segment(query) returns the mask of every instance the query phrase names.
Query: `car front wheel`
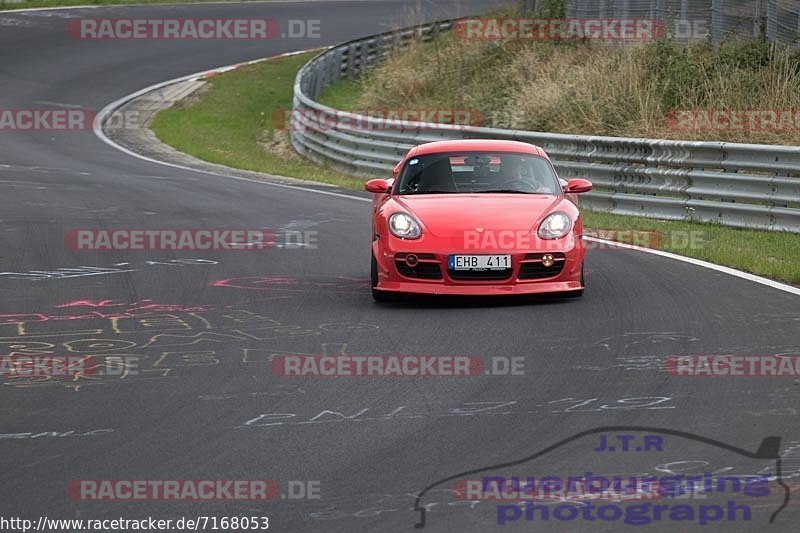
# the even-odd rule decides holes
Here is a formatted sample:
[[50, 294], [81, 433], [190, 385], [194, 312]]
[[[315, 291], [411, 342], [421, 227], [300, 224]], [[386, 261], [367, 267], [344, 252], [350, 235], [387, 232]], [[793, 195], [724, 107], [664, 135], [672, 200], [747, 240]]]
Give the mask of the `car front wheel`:
[[571, 291], [564, 293], [565, 296], [571, 298], [577, 298], [583, 296], [585, 288], [584, 268], [582, 264], [581, 277], [581, 284], [582, 288], [579, 290]]
[[371, 278], [372, 296], [375, 302], [383, 303], [393, 301], [394, 299], [393, 295], [390, 293], [376, 289], [378, 282], [378, 272], [377, 261], [371, 253]]

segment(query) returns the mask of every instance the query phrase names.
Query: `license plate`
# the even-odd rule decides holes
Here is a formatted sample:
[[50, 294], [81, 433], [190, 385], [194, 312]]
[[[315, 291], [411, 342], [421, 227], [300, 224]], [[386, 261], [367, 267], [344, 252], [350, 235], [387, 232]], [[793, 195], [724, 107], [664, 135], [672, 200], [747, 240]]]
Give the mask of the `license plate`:
[[511, 255], [450, 255], [448, 261], [448, 269], [453, 270], [502, 270], [511, 268]]

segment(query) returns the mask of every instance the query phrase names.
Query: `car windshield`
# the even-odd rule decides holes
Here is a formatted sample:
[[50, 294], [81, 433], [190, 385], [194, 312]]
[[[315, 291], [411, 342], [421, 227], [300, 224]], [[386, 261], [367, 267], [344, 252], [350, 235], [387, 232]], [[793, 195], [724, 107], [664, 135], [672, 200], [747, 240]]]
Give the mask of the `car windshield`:
[[401, 195], [424, 194], [491, 193], [544, 194], [551, 195], [560, 194], [561, 188], [555, 172], [549, 161], [536, 155], [510, 152], [471, 152], [429, 154], [411, 158], [406, 162], [399, 175], [396, 193]]

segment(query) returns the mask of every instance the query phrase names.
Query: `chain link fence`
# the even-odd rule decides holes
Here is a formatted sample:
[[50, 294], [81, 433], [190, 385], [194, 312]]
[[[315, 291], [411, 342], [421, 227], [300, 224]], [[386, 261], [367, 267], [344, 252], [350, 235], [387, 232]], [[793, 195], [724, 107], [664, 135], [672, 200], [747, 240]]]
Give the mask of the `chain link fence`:
[[519, 5], [526, 16], [544, 15], [549, 17], [561, 10], [564, 17], [580, 19], [585, 18], [654, 19], [662, 22], [667, 34], [682, 43], [706, 39], [716, 43], [735, 37], [755, 37], [800, 47], [800, 0], [565, 0], [561, 3], [550, 0], [523, 0]]

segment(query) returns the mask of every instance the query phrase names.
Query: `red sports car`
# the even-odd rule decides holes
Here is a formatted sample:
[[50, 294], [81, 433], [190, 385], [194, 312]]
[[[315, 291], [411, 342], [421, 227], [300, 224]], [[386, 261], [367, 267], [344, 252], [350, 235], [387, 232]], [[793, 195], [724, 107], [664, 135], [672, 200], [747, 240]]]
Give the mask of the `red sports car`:
[[371, 280], [375, 301], [386, 301], [398, 293], [414, 293], [456, 295], [499, 295], [562, 292], [570, 296], [581, 296], [584, 288], [583, 265], [585, 250], [581, 243], [582, 222], [574, 193], [590, 191], [592, 184], [584, 179], [559, 180], [548, 156], [541, 148], [521, 142], [494, 140], [460, 140], [427, 143], [412, 148], [394, 170], [394, 180], [374, 179], [367, 182], [364, 189], [373, 193]]

